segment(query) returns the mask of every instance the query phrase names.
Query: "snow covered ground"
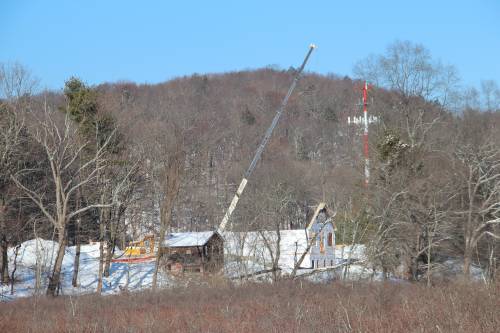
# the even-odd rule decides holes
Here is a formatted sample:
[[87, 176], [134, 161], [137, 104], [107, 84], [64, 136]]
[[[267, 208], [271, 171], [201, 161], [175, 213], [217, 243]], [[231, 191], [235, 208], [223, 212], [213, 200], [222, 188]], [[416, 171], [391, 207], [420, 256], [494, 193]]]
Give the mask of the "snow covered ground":
[[[35, 295], [35, 277], [37, 266], [42, 271], [41, 286], [39, 293], [44, 294], [48, 282], [48, 278], [56, 258], [58, 243], [49, 240], [33, 239], [22, 244], [18, 252], [17, 263], [17, 269], [15, 273], [14, 296], [10, 292], [10, 286], [0, 286], [0, 300]], [[99, 244], [81, 246], [80, 263], [78, 278], [78, 287], [72, 287], [72, 278], [75, 253], [76, 247], [67, 247], [63, 262], [62, 272], [61, 291], [62, 295], [70, 295], [90, 293], [95, 292], [97, 288], [99, 261]], [[103, 288], [102, 292], [104, 295], [118, 293], [124, 289], [134, 291], [151, 287], [154, 262], [136, 264], [118, 263], [112, 263], [109, 277], [103, 279]], [[14, 266], [14, 248], [10, 248], [9, 253], [9, 269], [12, 273]], [[159, 280], [160, 286], [168, 286], [171, 281], [166, 276], [160, 275]]]
[[[225, 240], [225, 259], [226, 263], [231, 263], [234, 259], [235, 264], [226, 265], [226, 274], [231, 277], [242, 272], [233, 271], [235, 269], [239, 270], [243, 269], [248, 270], [245, 274], [256, 271], [272, 267], [272, 257], [277, 255], [277, 251], [276, 247], [277, 241], [277, 234], [274, 232], [265, 232], [264, 236], [258, 232], [247, 232], [243, 233], [235, 232], [227, 232], [223, 235]], [[283, 272], [291, 272], [295, 265], [307, 248], [307, 239], [304, 230], [282, 230], [280, 242], [279, 265]], [[308, 267], [310, 263], [309, 253], [305, 255], [302, 265], [302, 267]], [[242, 264], [249, 267], [238, 267], [238, 264]]]
[[[231, 279], [272, 268], [272, 260], [277, 254], [277, 236], [276, 232], [268, 231], [263, 235], [258, 232], [246, 232], [242, 233], [228, 232], [224, 233], [225, 243], [225, 275]], [[297, 263], [306, 250], [308, 241], [304, 230], [281, 230], [280, 237], [279, 259], [278, 264], [281, 270], [281, 274], [290, 274]], [[306, 252], [297, 275], [306, 275], [308, 280], [316, 282], [326, 282], [344, 276], [344, 268], [340, 267], [334, 270], [329, 268], [316, 270], [312, 273], [310, 257]], [[337, 246], [335, 252], [336, 266], [349, 260], [359, 262], [365, 259], [365, 246], [360, 244], [349, 246]], [[358, 279], [382, 279], [382, 275], [376, 272], [375, 273], [360, 264], [351, 264], [345, 278]], [[258, 279], [267, 280], [271, 279], [271, 274], [260, 275]]]
[[[38, 266], [41, 273], [41, 286], [37, 293], [44, 294], [52, 267], [55, 260], [58, 247], [57, 243], [49, 240], [33, 239], [22, 244], [18, 252], [15, 276], [14, 294], [11, 294], [10, 285], [0, 285], [0, 301], [35, 295], [35, 273]], [[272, 257], [258, 232], [250, 232], [245, 234], [235, 233], [225, 233], [225, 266], [224, 273], [226, 277], [234, 279], [272, 268]], [[336, 266], [349, 260], [352, 262], [347, 271], [344, 266], [333, 270], [328, 268], [314, 270], [310, 269], [310, 259], [307, 253], [297, 274], [315, 282], [323, 282], [341, 278], [353, 280], [383, 280], [382, 273], [371, 269], [365, 264], [365, 245], [356, 244], [352, 246], [336, 246]], [[81, 245], [80, 264], [77, 287], [72, 287], [72, 278], [75, 253], [75, 247], [67, 247], [63, 262], [62, 272], [61, 291], [62, 295], [75, 295], [95, 292], [97, 288], [99, 260], [99, 244]], [[102, 294], [106, 295], [118, 293], [124, 290], [133, 291], [151, 288], [154, 262], [144, 263], [112, 263], [110, 276], [103, 279], [103, 287]], [[303, 230], [284, 230], [281, 235], [279, 265], [282, 274], [289, 274], [307, 246], [307, 241]], [[457, 276], [462, 270], [462, 262], [457, 259], [450, 259], [441, 265], [441, 270], [436, 272], [436, 276]], [[160, 271], [159, 276], [159, 287], [167, 287], [185, 284], [182, 280], [176, 279]], [[474, 279], [481, 280], [484, 272], [479, 268], [474, 266], [470, 269]], [[9, 248], [9, 269], [12, 273], [14, 266], [14, 248]], [[267, 281], [271, 279], [271, 273], [258, 275], [252, 279]], [[270, 233], [266, 236], [271, 242], [276, 235]], [[274, 246], [272, 255], [276, 255], [276, 250]]]
[[[10, 286], [0, 286], [0, 299], [10, 299], [35, 295], [35, 276], [37, 268], [41, 271], [41, 285], [37, 293], [44, 294], [58, 249], [58, 243], [53, 241], [40, 239], [34, 239], [23, 243], [19, 249], [17, 259], [17, 267], [15, 275], [14, 294], [10, 294]], [[226, 239], [225, 258], [225, 275], [231, 279], [245, 274], [250, 274], [271, 268], [271, 256], [269, 250], [263, 243], [262, 237], [255, 231], [247, 234], [229, 233], [224, 235]], [[95, 292], [97, 287], [99, 260], [99, 244], [81, 245], [80, 264], [78, 279], [78, 287], [72, 287], [72, 278], [75, 253], [76, 247], [67, 247], [63, 262], [62, 272], [61, 291], [62, 295], [75, 295]], [[110, 276], [103, 279], [103, 295], [119, 293], [123, 290], [133, 291], [151, 288], [154, 266], [153, 262], [128, 264], [124, 263], [112, 263]], [[303, 230], [284, 230], [281, 235], [279, 264], [282, 274], [290, 273], [297, 261], [304, 252], [307, 246], [307, 240]], [[308, 279], [315, 281], [327, 281], [334, 278], [338, 272], [328, 271], [311, 275]], [[162, 273], [159, 279], [161, 287], [166, 287], [176, 285], [176, 280]], [[357, 244], [353, 251], [352, 258], [361, 258], [365, 248]], [[12, 273], [14, 266], [14, 248], [9, 248], [9, 268]], [[307, 253], [301, 266], [308, 268], [311, 262]], [[351, 270], [355, 273], [359, 271], [363, 271], [361, 267], [352, 266]], [[348, 258], [350, 247], [343, 250], [344, 258]], [[298, 274], [310, 273], [311, 269], [301, 269]], [[273, 242], [274, 233], [269, 233], [267, 237], [269, 241]], [[271, 274], [258, 277], [264, 280], [270, 279]], [[337, 256], [342, 255], [341, 251], [337, 250]]]

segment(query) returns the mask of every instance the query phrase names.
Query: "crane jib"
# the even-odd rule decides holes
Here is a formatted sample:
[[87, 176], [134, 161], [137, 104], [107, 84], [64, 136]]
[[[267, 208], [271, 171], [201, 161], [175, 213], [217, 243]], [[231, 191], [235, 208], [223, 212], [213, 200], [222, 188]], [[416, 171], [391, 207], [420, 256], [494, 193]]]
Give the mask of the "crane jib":
[[245, 173], [242, 181], [228, 209], [225, 214], [223, 219], [219, 226], [218, 231], [223, 232], [232, 213], [233, 212], [246, 185], [250, 176], [255, 168], [267, 144], [270, 139], [275, 128], [287, 104], [289, 99], [295, 88], [303, 70], [312, 52], [317, 47], [313, 44], [311, 44], [308, 52], [303, 62], [297, 71], [292, 83], [288, 91], [276, 113], [259, 146], [248, 168]]

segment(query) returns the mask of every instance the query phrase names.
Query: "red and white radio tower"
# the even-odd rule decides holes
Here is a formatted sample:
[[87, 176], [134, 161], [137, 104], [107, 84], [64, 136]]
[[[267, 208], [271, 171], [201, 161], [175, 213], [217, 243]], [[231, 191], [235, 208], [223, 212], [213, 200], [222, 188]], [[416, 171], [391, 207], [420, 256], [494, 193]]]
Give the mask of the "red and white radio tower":
[[368, 87], [367, 82], [365, 81], [363, 89], [363, 103], [364, 125], [364, 130], [363, 139], [364, 145], [365, 167], [365, 185], [367, 186], [369, 183], [370, 172], [369, 169], [369, 157], [368, 134], [368, 127], [369, 129], [368, 116], [367, 103]]
[[364, 172], [365, 176], [365, 186], [368, 186], [369, 182], [370, 175], [369, 162], [369, 143], [368, 138], [369, 124], [378, 121], [378, 118], [373, 116], [368, 117], [368, 91], [369, 87], [367, 82], [365, 80], [362, 92], [363, 90], [363, 99], [362, 103], [363, 107], [363, 118], [354, 116], [355, 117], [348, 117], [348, 124], [357, 124], [355, 125], [363, 124], [364, 128], [363, 137], [364, 148], [365, 168]]

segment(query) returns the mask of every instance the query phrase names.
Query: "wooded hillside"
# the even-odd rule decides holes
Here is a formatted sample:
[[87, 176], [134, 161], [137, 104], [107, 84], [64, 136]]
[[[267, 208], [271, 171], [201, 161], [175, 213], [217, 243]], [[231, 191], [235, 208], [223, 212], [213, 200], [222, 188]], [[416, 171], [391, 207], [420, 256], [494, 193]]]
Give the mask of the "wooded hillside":
[[[324, 201], [337, 210], [337, 240], [342, 243], [361, 242], [368, 244], [373, 265], [390, 274], [404, 265], [408, 279], [421, 280], [446, 257], [462, 256], [466, 275], [473, 261], [486, 267], [492, 279], [497, 266], [500, 213], [500, 121], [498, 88], [483, 88], [484, 105], [478, 103], [478, 94], [459, 90], [451, 68], [438, 65], [417, 45], [396, 42], [386, 55], [363, 62], [356, 68], [360, 78], [370, 79], [374, 84], [369, 93], [369, 112], [380, 120], [370, 126], [371, 177], [369, 187], [364, 186], [361, 128], [347, 124], [347, 117], [361, 114], [359, 103], [363, 81], [308, 73], [301, 79], [232, 219], [232, 230], [243, 230], [303, 228], [316, 203]], [[167, 230], [211, 230], [217, 227], [260, 140], [293, 79], [294, 70], [265, 69], [177, 78], [161, 84], [150, 85], [121, 82], [90, 87], [76, 78], [70, 78], [62, 92], [34, 92], [32, 76], [19, 66], [2, 66], [2, 95], [0, 120], [2, 134], [0, 145], [0, 233], [4, 260], [7, 247], [35, 237], [57, 238], [60, 244], [77, 244], [91, 239], [107, 241], [109, 247], [122, 246], [126, 240], [150, 232], [158, 233], [160, 224]], [[109, 256], [103, 270], [109, 274]]]

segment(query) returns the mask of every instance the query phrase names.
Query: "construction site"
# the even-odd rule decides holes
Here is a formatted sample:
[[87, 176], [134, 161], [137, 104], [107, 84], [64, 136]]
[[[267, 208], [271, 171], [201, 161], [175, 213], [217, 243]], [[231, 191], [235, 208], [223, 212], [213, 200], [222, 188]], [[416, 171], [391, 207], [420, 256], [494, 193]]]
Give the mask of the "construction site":
[[[150, 235], [145, 235], [143, 239], [130, 242], [122, 254], [115, 258], [112, 262], [133, 263], [152, 261], [156, 258], [163, 263], [162, 268], [177, 275], [186, 271], [204, 273], [224, 273], [224, 247], [228, 256], [244, 258], [248, 260], [258, 261], [258, 257], [273, 257], [273, 251], [278, 256], [273, 264], [269, 260], [264, 260], [264, 266], [272, 265], [258, 271], [265, 273], [283, 269], [281, 266], [285, 261], [295, 276], [298, 269], [304, 268], [309, 269], [335, 267], [345, 259], [335, 257], [335, 229], [334, 218], [336, 213], [323, 202], [318, 204], [310, 221], [304, 229], [294, 230], [277, 230], [278, 235], [273, 235], [273, 231], [265, 230], [246, 231], [244, 237], [240, 237], [241, 232], [232, 232], [230, 226], [230, 219], [247, 185], [265, 150], [295, 88], [310, 57], [316, 46], [312, 43], [301, 65], [296, 71], [292, 82], [261, 142], [256, 151], [219, 226], [216, 231], [205, 231], [167, 232], [163, 239]], [[363, 117], [348, 117], [348, 124], [362, 124], [364, 128], [363, 138], [365, 158], [365, 187], [369, 184], [368, 123], [376, 121], [376, 117], [368, 117], [367, 107], [368, 103], [368, 85], [365, 81], [362, 91], [362, 97]], [[290, 264], [291, 248], [286, 248], [280, 251], [281, 244], [275, 237], [286, 239], [285, 243], [295, 244], [295, 250], [293, 256], [293, 264]], [[268, 254], [255, 255], [255, 249], [249, 253], [238, 253], [237, 249], [256, 248], [267, 248]], [[225, 246], [224, 242], [227, 238], [234, 243]]]
[[42, 2], [3, 1], [0, 7], [0, 215], [0, 332], [499, 332], [500, 226], [500, 75], [496, 39], [500, 33], [500, 6], [491, 1], [460, 3], [448, 1], [387, 4], [372, 1], [304, 3], [276, 2], [191, 2], [73, 1], [50, 0]]

